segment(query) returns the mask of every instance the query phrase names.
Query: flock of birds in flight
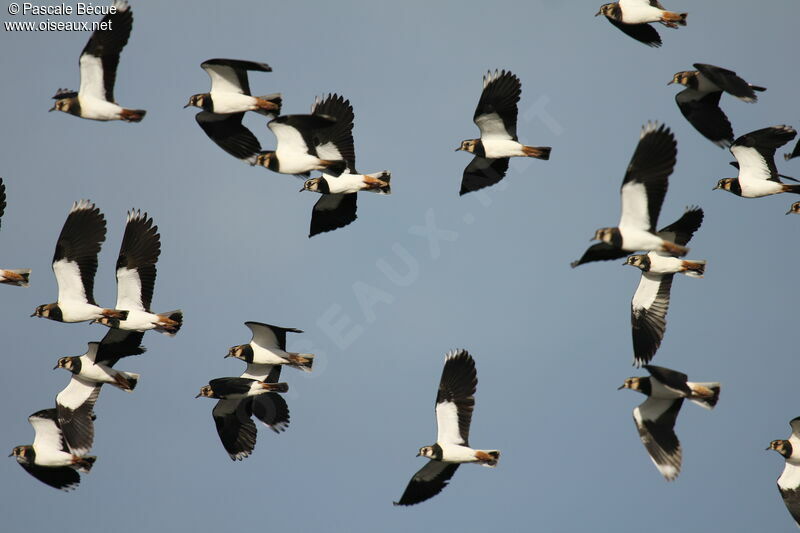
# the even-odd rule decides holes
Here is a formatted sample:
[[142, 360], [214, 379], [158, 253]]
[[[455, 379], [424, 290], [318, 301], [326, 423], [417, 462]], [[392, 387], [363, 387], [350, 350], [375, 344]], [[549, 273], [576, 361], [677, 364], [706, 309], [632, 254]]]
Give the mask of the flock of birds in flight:
[[[158, 228], [145, 212], [129, 210], [116, 267], [117, 300], [114, 308], [99, 307], [92, 296], [97, 257], [106, 234], [105, 217], [91, 201], [74, 202], [57, 241], [52, 266], [58, 285], [58, 302], [38, 306], [32, 315], [62, 322], [95, 322], [110, 328], [100, 342], [89, 342], [86, 354], [58, 359], [56, 366], [72, 373], [68, 384], [56, 397], [56, 407], [39, 411], [28, 417], [35, 431], [34, 444], [14, 447], [12, 454], [23, 468], [39, 480], [57, 489], [73, 489], [96, 461], [89, 453], [94, 439], [94, 407], [103, 383], [131, 393], [140, 375], [113, 368], [120, 359], [145, 352], [142, 340], [146, 330], [175, 335], [183, 325], [181, 310], [154, 314], [150, 309], [160, 248]], [[620, 387], [643, 393], [648, 398], [632, 412], [639, 435], [653, 463], [668, 481], [680, 473], [682, 450], [673, 428], [684, 398], [711, 410], [719, 399], [720, 383], [690, 383], [686, 374], [650, 364], [664, 337], [674, 274], [703, 278], [706, 261], [686, 259], [688, 243], [703, 222], [703, 210], [691, 206], [677, 221], [657, 231], [658, 218], [676, 160], [678, 143], [664, 124], [645, 124], [621, 185], [621, 215], [617, 226], [597, 229], [594, 244], [572, 266], [627, 257], [625, 263], [643, 271], [630, 305], [635, 366], [643, 365], [650, 376], [627, 378]], [[389, 170], [364, 175], [356, 171], [353, 135], [354, 111], [348, 99], [334, 93], [315, 100], [310, 114], [281, 115], [282, 95], [251, 96], [248, 72], [270, 72], [268, 64], [232, 59], [211, 59], [200, 64], [212, 80], [210, 92], [192, 95], [186, 105], [203, 109], [194, 118], [209, 138], [228, 154], [249, 164], [305, 178], [302, 190], [321, 194], [313, 209], [309, 236], [341, 228], [355, 221], [357, 192], [391, 193]], [[253, 452], [257, 438], [254, 417], [278, 434], [289, 425], [289, 409], [282, 395], [289, 385], [279, 381], [282, 366], [311, 372], [314, 355], [286, 351], [286, 334], [303, 332], [257, 322], [245, 322], [253, 335], [249, 343], [231, 347], [227, 354], [248, 364], [242, 376], [212, 379], [197, 395], [218, 400], [211, 412], [223, 447], [233, 460], [243, 460]], [[795, 129], [785, 125], [762, 128], [734, 139], [731, 123], [719, 105], [723, 92], [751, 104], [765, 88], [749, 84], [733, 71], [697, 62], [693, 71], [676, 72], [671, 82], [686, 86], [676, 97], [677, 107], [698, 132], [718, 146], [730, 148], [739, 177], [721, 179], [715, 187], [749, 199], [786, 192], [800, 193], [800, 185], [782, 183], [775, 162], [775, 151], [796, 137]], [[476, 364], [466, 349], [447, 353], [435, 403], [438, 432], [435, 443], [418, 450], [429, 461], [414, 475], [396, 505], [413, 505], [435, 496], [447, 485], [461, 463], [496, 466], [500, 451], [471, 449], [468, 440], [477, 382]], [[505, 177], [511, 156], [549, 160], [551, 148], [523, 145], [517, 138], [517, 107], [521, 94], [521, 82], [511, 71], [489, 71], [473, 118], [481, 137], [463, 141], [457, 149], [474, 154], [463, 173], [460, 195], [495, 184]], [[117, 106], [113, 93], [119, 56], [131, 33], [133, 17], [127, 1], [116, 0], [111, 14], [104, 16], [113, 30], [95, 31], [80, 56], [80, 87], [77, 92], [58, 89], [53, 109], [91, 120], [140, 122], [147, 111]], [[686, 24], [688, 14], [666, 11], [657, 0], [622, 0], [601, 6], [598, 14], [634, 39], [653, 47], [663, 44], [652, 22], [675, 28]], [[777, 485], [791, 514], [800, 525], [800, 416], [791, 421], [792, 436], [769, 444], [787, 460]], [[269, 118], [268, 127], [276, 137], [276, 150], [264, 152], [256, 136], [241, 123], [248, 110]], [[0, 270], [0, 283], [27, 287], [30, 269]], [[5, 187], [0, 179], [0, 218], [6, 205]], [[800, 142], [785, 159], [800, 156]], [[788, 212], [800, 214], [800, 202], [793, 203]]]

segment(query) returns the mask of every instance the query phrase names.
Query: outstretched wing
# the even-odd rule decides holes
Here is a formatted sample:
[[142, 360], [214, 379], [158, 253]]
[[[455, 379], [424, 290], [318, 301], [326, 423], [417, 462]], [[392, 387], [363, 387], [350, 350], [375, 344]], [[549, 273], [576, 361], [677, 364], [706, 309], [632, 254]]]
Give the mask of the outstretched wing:
[[488, 72], [483, 78], [483, 90], [473, 118], [474, 123], [479, 127], [481, 134], [481, 139], [508, 139], [517, 140], [517, 134], [516, 130], [518, 110], [517, 104], [521, 94], [521, 84], [517, 76], [510, 72], [504, 70], [495, 72]]
[[468, 446], [468, 437], [472, 414], [475, 402], [474, 397], [477, 384], [477, 376], [474, 361], [466, 350], [455, 350], [447, 353], [445, 363], [440, 382], [436, 400], [436, 411], [438, 432], [437, 443], [443, 443]]
[[94, 32], [81, 53], [79, 62], [80, 68], [80, 94], [111, 102], [115, 102], [113, 93], [117, 68], [122, 50], [127, 43], [131, 32], [133, 19], [132, 12], [126, 0], [115, 0], [114, 5], [116, 13], [103, 16], [100, 27], [105, 29], [99, 29]]
[[394, 505], [408, 506], [416, 504], [429, 499], [441, 492], [448, 483], [458, 468], [459, 464], [455, 463], [445, 463], [431, 459], [427, 464], [420, 469], [411, 479], [399, 501], [394, 503]]

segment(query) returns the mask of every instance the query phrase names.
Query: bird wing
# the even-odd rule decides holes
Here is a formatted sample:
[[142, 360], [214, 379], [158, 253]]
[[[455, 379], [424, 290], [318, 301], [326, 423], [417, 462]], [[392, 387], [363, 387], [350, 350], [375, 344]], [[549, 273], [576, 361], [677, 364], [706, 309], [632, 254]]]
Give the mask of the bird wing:
[[74, 489], [80, 482], [80, 474], [74, 469], [66, 466], [62, 467], [44, 467], [31, 463], [22, 463], [21, 461], [20, 465], [31, 475], [40, 481], [51, 487], [62, 490], [67, 491]]
[[429, 499], [442, 491], [452, 477], [460, 465], [456, 463], [446, 463], [434, 460], [429, 460], [421, 469], [414, 474], [399, 501], [393, 504], [404, 506], [413, 505]]
[[147, 350], [141, 344], [145, 332], [130, 331], [114, 328], [109, 328], [97, 347], [95, 357], [95, 363], [101, 363], [107, 366], [112, 367], [119, 359], [123, 357], [142, 354]]
[[468, 440], [470, 424], [475, 402], [474, 397], [477, 384], [477, 376], [474, 361], [466, 350], [454, 350], [447, 354], [437, 394], [435, 409], [438, 429], [437, 444], [451, 444], [468, 446]]
[[642, 128], [639, 142], [627, 169], [621, 188], [621, 215], [619, 227], [629, 227], [647, 231], [654, 231], [660, 211], [668, 186], [668, 177], [672, 173], [676, 160], [677, 148], [674, 136], [666, 126], [655, 123], [649, 123]]
[[503, 179], [508, 169], [509, 163], [509, 158], [489, 159], [475, 155], [464, 170], [459, 194], [463, 195], [467, 193], [476, 191], [495, 184]]
[[252, 453], [256, 443], [257, 429], [251, 418], [251, 408], [253, 398], [218, 400], [212, 411], [212, 416], [221, 442], [232, 460], [241, 460], [247, 457]]
[[208, 74], [211, 80], [211, 92], [225, 92], [251, 95], [247, 72], [249, 70], [265, 72], [272, 72], [271, 67], [265, 63], [237, 60], [216, 58], [208, 60], [202, 63], [201, 66]]
[[796, 135], [796, 131], [791, 127], [784, 125], [764, 128], [745, 134], [736, 139], [730, 149], [739, 164], [739, 182], [750, 182], [768, 180], [780, 183], [780, 179], [774, 159], [776, 149], [791, 141]]
[[496, 72], [488, 72], [483, 78], [483, 90], [474, 114], [473, 121], [479, 127], [481, 134], [481, 139], [506, 139], [517, 140], [517, 135], [516, 129], [518, 110], [517, 104], [521, 94], [521, 84], [517, 76], [510, 72], [504, 70]]
[[106, 223], [104, 217], [92, 203], [84, 200], [74, 203], [60, 234], [56, 246], [52, 266], [58, 285], [58, 301], [73, 301], [94, 303], [93, 293], [94, 279], [98, 264], [97, 257], [106, 234]]
[[589, 247], [579, 259], [574, 261], [570, 264], [572, 268], [574, 268], [580, 265], [591, 262], [617, 259], [627, 256], [628, 252], [610, 244], [604, 242], [600, 242]]
[[277, 140], [276, 151], [280, 150], [283, 153], [308, 154], [316, 156], [316, 147], [319, 143], [319, 130], [335, 125], [334, 119], [317, 114], [318, 115], [284, 115], [271, 120], [268, 124], [269, 129], [275, 134]]
[[637, 365], [649, 362], [655, 354], [659, 347], [665, 333], [666, 325], [666, 316], [668, 311], [670, 298], [670, 290], [674, 274], [661, 275], [643, 272], [638, 286], [631, 302], [631, 318], [634, 360]]
[[354, 113], [350, 102], [341, 96], [334, 94], [329, 94], [325, 99], [317, 97], [311, 109], [311, 115], [333, 118], [336, 122], [332, 126], [321, 129], [317, 133], [315, 149], [319, 158], [329, 160], [343, 160], [347, 162], [347, 167], [351, 173], [356, 173], [354, 142], [352, 133], [354, 117]]
[[34, 451], [38, 449], [68, 451], [61, 429], [58, 425], [57, 409], [53, 408], [39, 411], [29, 416], [28, 419], [35, 431], [35, 435], [33, 443]]
[[655, 399], [650, 397], [633, 410], [633, 417], [641, 439], [651, 459], [663, 476], [669, 481], [675, 479], [680, 471], [682, 459], [682, 451], [677, 437], [674, 431], [674, 425], [683, 402], [682, 398], [670, 400]]
[[703, 210], [698, 207], [689, 207], [680, 218], [671, 224], [659, 230], [658, 235], [664, 239], [679, 245], [684, 246], [690, 241], [695, 231], [697, 231], [703, 222], [704, 214]]
[[709, 64], [695, 63], [694, 66], [701, 74], [724, 91], [747, 102], [755, 102], [757, 97], [750, 84], [740, 77], [733, 71]]
[[69, 448], [73, 454], [80, 456], [87, 454], [92, 447], [94, 435], [93, 409], [99, 395], [102, 384], [88, 381], [76, 375], [72, 375], [69, 384], [56, 396], [56, 406], [59, 425]]
[[687, 385], [688, 377], [686, 374], [668, 368], [652, 365], [643, 365], [644, 368], [659, 382], [665, 387], [678, 394], [684, 394], [691, 395], [693, 390]]
[[258, 155], [261, 151], [261, 146], [258, 140], [252, 132], [241, 123], [244, 113], [222, 114], [217, 114], [206, 111], [202, 111], [195, 116], [196, 121], [210, 139], [227, 153], [254, 166]]
[[101, 26], [107, 29], [97, 29], [92, 35], [83, 50], [79, 59], [80, 73], [80, 81], [79, 94], [88, 96], [111, 102], [115, 102], [113, 93], [117, 68], [121, 52], [127, 43], [131, 33], [133, 18], [131, 9], [126, 1], [117, 0], [114, 4], [117, 12], [105, 15], [101, 22]]
[[279, 349], [285, 351], [286, 347], [286, 332], [301, 333], [303, 331], [293, 328], [285, 328], [257, 322], [249, 321], [244, 323], [251, 331], [253, 335], [251, 341], [262, 348], [269, 349]]
[[2, 218], [6, 205], [6, 196], [5, 187], [2, 178], [0, 178], [0, 219]]
[[687, 88], [677, 94], [675, 100], [681, 112], [694, 128], [705, 137], [720, 147], [729, 147], [733, 141], [734, 136], [731, 124], [728, 118], [719, 106], [721, 92], [702, 93], [691, 88]]
[[651, 47], [659, 47], [663, 44], [659, 34], [656, 29], [649, 24], [627, 24], [616, 20], [610, 17], [605, 17], [609, 22], [630, 37]]
[[322, 194], [313, 207], [310, 224], [309, 237], [325, 232], [344, 227], [356, 220], [357, 216], [357, 193], [347, 193], [345, 194]]
[[125, 230], [116, 265], [117, 291], [116, 309], [148, 311], [149, 313], [157, 271], [156, 264], [160, 254], [160, 237], [157, 226], [153, 224], [153, 219], [148, 217], [146, 213], [136, 210], [132, 210], [128, 212]]
[[284, 432], [288, 427], [290, 419], [288, 405], [281, 395], [273, 392], [270, 392], [253, 397], [252, 410], [253, 415], [260, 421], [276, 433]]

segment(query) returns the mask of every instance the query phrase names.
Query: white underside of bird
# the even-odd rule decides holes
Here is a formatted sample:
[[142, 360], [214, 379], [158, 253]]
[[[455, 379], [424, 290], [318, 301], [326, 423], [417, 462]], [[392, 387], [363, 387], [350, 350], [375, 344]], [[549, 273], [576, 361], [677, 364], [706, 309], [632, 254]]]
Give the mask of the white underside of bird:
[[523, 145], [520, 143], [511, 139], [507, 139], [481, 138], [481, 142], [485, 153], [485, 158], [492, 159], [497, 159], [509, 157], [514, 157], [518, 156], [523, 157], [527, 157], [523, 150]]
[[639, 24], [655, 22], [660, 22], [665, 11], [654, 6], [650, 5], [649, 1], [643, 0], [619, 0], [619, 5], [622, 10], [622, 22], [629, 24]]
[[210, 94], [213, 104], [213, 112], [217, 114], [229, 114], [238, 113], [246, 111], [253, 111], [259, 109], [257, 105], [258, 100], [252, 96], [238, 93], [223, 91], [212, 91], [208, 94]]

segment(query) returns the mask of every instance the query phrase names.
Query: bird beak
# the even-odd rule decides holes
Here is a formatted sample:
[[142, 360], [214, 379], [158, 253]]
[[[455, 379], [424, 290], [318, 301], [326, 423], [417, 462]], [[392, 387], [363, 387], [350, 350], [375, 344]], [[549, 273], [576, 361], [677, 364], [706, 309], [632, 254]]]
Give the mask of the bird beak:
[[421, 454], [419, 451], [416, 455], [416, 457], [419, 457]]
[[304, 187], [300, 189], [299, 192], [303, 192], [305, 189], [305, 187]]
[[768, 446], [765, 450], [766, 451], [768, 451], [772, 448]]
[[31, 314], [30, 317], [34, 317], [36, 316], [36, 312], [34, 311], [35, 312]]
[[713, 189], [712, 188], [712, 192], [714, 190], [716, 190], [720, 188], [718, 184], [716, 185], [715, 185]]
[[792, 210], [791, 209], [784, 214], [787, 215], [788, 215], [792, 213]]
[[201, 397], [202, 395], [202, 393], [197, 393], [199, 394], [195, 396], [195, 399]]
[[624, 384], [620, 386], [616, 389], [618, 390], [621, 390], [625, 388], [625, 385]]
[[460, 146], [455, 149], [456, 152], [462, 150], [461, 146]]
[[595, 15], [595, 17], [601, 15], [602, 13], [602, 11], [598, 11]]
[[53, 367], [53, 370], [55, 370], [59, 368], [58, 363], [57, 365]]
[[667, 85], [668, 86], [674, 83], [674, 79], [670, 81], [669, 81]]
[[8, 457], [12, 457], [13, 455], [13, 451], [12, 453], [8, 455]]
[[55, 105], [49, 109], [48, 112], [52, 112], [52, 111], [56, 110], [56, 105]]
[[190, 106], [192, 104], [188, 103], [182, 107], [184, 108], [184, 109]]

